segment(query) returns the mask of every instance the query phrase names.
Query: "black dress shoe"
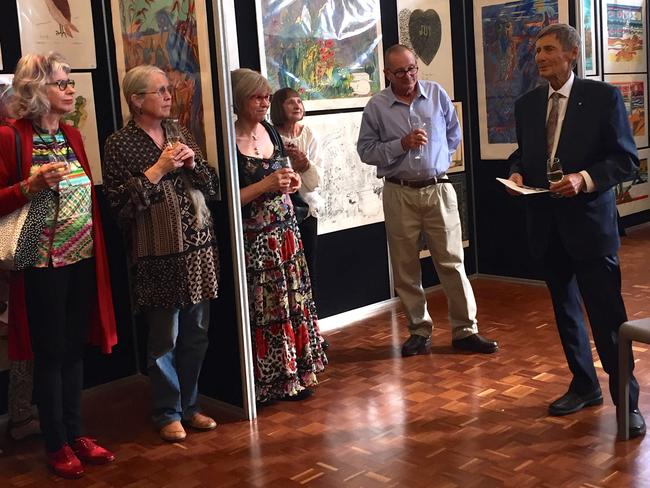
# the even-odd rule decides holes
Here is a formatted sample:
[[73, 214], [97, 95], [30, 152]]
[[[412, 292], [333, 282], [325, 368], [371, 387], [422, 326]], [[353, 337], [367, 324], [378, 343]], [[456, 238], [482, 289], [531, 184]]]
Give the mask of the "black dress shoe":
[[498, 345], [496, 341], [491, 341], [484, 338], [477, 333], [461, 339], [453, 340], [452, 342], [452, 346], [457, 349], [486, 354], [493, 353], [498, 351]]
[[548, 410], [550, 415], [555, 416], [564, 416], [578, 411], [586, 407], [600, 405], [603, 403], [602, 391], [600, 389], [585, 395], [581, 395], [570, 390], [562, 396], [550, 404]]
[[630, 439], [638, 437], [644, 435], [646, 432], [646, 425], [643, 417], [639, 410], [635, 409], [630, 411], [629, 416], [629, 437]]
[[418, 355], [422, 355], [429, 354], [431, 350], [431, 341], [430, 337], [426, 337], [419, 335], [411, 335], [404, 343], [402, 346], [401, 353], [403, 357]]

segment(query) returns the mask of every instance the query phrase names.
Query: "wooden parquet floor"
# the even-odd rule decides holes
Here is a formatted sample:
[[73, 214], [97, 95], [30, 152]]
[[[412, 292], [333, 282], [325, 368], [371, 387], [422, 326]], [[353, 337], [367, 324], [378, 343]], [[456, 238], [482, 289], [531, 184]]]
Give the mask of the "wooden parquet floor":
[[[148, 392], [146, 379], [140, 377], [92, 391], [85, 400], [89, 430], [116, 453], [118, 460], [109, 466], [88, 467], [85, 478], [72, 482], [58, 479], [46, 470], [40, 441], [4, 445], [5, 454], [0, 461], [0, 487], [40, 488], [54, 486], [99, 487], [366, 487], [650, 487], [650, 439], [616, 442], [615, 410], [609, 397], [604, 405], [561, 418], [546, 416], [547, 404], [565, 391], [569, 377], [552, 317], [550, 301], [544, 286], [480, 278], [473, 281], [479, 306], [479, 324], [483, 335], [500, 340], [500, 353], [486, 356], [455, 353], [450, 346], [445, 299], [441, 291], [431, 293], [430, 310], [439, 326], [433, 333], [434, 354], [403, 359], [398, 352], [407, 334], [404, 317], [398, 309], [385, 311], [351, 326], [328, 333], [331, 345], [329, 366], [315, 395], [304, 402], [283, 402], [263, 409], [255, 423], [219, 417], [223, 425], [210, 433], [192, 433], [183, 444], [162, 444], [148, 422]], [[650, 316], [650, 224], [632, 230], [621, 250], [626, 304], [630, 317]], [[650, 421], [650, 351], [640, 343], [635, 346], [637, 376], [642, 389], [640, 406]], [[601, 384], [606, 391], [606, 378], [598, 363]]]

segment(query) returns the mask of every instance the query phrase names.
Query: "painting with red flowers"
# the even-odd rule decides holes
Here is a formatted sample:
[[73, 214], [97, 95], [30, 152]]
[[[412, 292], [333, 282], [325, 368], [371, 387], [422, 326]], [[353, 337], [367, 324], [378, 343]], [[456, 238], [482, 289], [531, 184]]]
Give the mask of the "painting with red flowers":
[[292, 88], [300, 93], [307, 110], [323, 110], [365, 106], [370, 97], [384, 87], [379, 0], [352, 0], [344, 2], [332, 0], [256, 0], [262, 72], [269, 80], [274, 91], [285, 86]]

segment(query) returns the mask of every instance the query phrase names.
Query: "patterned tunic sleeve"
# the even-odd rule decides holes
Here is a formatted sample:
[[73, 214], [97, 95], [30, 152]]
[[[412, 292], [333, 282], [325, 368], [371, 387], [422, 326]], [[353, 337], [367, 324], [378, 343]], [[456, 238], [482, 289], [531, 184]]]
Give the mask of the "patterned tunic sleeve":
[[192, 183], [195, 187], [201, 191], [208, 200], [219, 198], [219, 180], [218, 175], [214, 167], [210, 166], [204, 158], [201, 149], [196, 143], [190, 131], [182, 125], [181, 130], [186, 143], [195, 153], [195, 166], [192, 170], [188, 169], [184, 169], [189, 176]]
[[110, 136], [105, 143], [105, 159], [103, 175], [106, 193], [109, 203], [116, 213], [118, 224], [125, 226], [129, 225], [139, 212], [147, 208], [151, 203], [151, 197], [161, 190], [159, 185], [151, 183], [143, 172], [156, 162], [159, 156], [150, 148], [142, 147], [140, 139], [129, 122], [127, 126]]

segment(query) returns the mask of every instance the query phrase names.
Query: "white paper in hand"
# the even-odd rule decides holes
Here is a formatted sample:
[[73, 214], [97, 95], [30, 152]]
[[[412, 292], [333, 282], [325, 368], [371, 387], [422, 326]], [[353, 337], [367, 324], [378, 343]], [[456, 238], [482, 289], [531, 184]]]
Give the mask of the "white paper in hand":
[[536, 194], [549, 192], [548, 189], [529, 187], [530, 186], [517, 186], [513, 181], [506, 179], [500, 178], [496, 178], [496, 180], [514, 191], [523, 195]]

